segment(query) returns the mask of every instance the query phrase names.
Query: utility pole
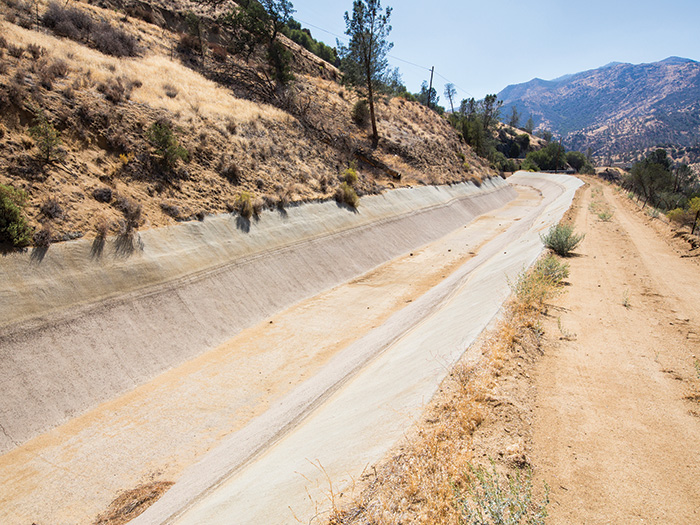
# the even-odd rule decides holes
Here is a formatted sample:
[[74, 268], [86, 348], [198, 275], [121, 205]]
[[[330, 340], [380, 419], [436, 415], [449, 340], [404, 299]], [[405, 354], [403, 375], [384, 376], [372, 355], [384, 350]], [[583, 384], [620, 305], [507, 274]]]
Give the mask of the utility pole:
[[432, 66], [431, 70], [430, 85], [428, 95], [428, 106], [431, 110], [432, 108], [432, 86], [433, 82], [434, 66]]

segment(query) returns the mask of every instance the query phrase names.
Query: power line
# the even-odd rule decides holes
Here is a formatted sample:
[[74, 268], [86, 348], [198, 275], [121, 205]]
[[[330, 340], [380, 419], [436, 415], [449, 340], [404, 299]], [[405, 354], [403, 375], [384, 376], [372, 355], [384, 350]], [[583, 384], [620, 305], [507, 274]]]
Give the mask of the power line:
[[[308, 22], [295, 18], [296, 21], [335, 37], [340, 40], [347, 42], [349, 41], [347, 36], [342, 36]], [[433, 68], [422, 65], [397, 57], [394, 55], [389, 54], [388, 57], [426, 71], [431, 71]], [[459, 90], [472, 97], [474, 96], [470, 92], [456, 84], [436, 71], [435, 74], [447, 82], [452, 84]]]
[[453, 84], [455, 88], [456, 88], [470, 96], [473, 97], [471, 93], [457, 85], [453, 82], [442, 75], [438, 73], [435, 74], [440, 77], [449, 83]]

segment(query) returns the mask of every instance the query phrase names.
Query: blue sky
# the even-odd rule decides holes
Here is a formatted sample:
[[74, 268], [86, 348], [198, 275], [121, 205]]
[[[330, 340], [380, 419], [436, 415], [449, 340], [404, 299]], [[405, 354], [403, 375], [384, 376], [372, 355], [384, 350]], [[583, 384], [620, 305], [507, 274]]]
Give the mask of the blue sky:
[[[429, 80], [431, 65], [436, 67], [435, 86], [444, 104], [443, 89], [447, 79], [457, 85], [459, 99], [473, 96], [481, 99], [488, 93], [496, 93], [508, 85], [525, 82], [537, 77], [547, 79], [599, 67], [614, 61], [636, 63], [655, 62], [673, 55], [700, 61], [700, 0], [635, 0], [548, 0], [452, 1], [382, 0], [382, 6], [393, 6], [391, 40], [394, 44], [390, 59], [391, 65], [400, 68], [404, 82], [411, 92], [419, 91], [422, 80]], [[352, 0], [292, 0], [297, 11], [294, 16], [312, 31], [313, 36], [334, 47], [336, 38], [317, 27], [343, 37], [345, 29], [343, 13], [352, 9]]]

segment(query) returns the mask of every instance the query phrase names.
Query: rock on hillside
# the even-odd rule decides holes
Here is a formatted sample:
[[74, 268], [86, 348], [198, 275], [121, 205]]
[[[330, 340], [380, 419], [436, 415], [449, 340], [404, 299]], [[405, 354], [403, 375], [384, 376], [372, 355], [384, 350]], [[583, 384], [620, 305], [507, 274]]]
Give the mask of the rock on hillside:
[[671, 145], [688, 148], [700, 147], [700, 63], [688, 59], [672, 57], [660, 62], [647, 64], [611, 63], [601, 68], [566, 76], [550, 81], [538, 79], [522, 84], [508, 86], [498, 96], [504, 103], [503, 115], [510, 115], [510, 106], [516, 106], [525, 119], [531, 114], [538, 129], [548, 129], [563, 137], [565, 145], [569, 148], [584, 151], [590, 147], [598, 158], [633, 159], [645, 150], [661, 145]]

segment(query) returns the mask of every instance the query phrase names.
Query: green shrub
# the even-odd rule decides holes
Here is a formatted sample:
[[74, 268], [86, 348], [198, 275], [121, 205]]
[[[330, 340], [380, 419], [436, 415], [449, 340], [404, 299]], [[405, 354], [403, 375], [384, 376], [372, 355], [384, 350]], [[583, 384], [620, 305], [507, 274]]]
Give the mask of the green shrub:
[[670, 221], [683, 225], [687, 220], [687, 213], [684, 209], [680, 208], [676, 208], [666, 213], [667, 216]]
[[247, 219], [250, 219], [253, 215], [255, 211], [251, 194], [247, 192], [243, 192], [239, 194], [234, 203], [233, 208], [238, 214]]
[[336, 201], [340, 203], [344, 203], [353, 208], [357, 208], [359, 204], [359, 198], [353, 187], [346, 182], [343, 182], [340, 187], [336, 191], [336, 196], [335, 194]]
[[28, 199], [27, 194], [23, 191], [10, 186], [0, 185], [0, 243], [8, 243], [15, 247], [24, 247], [30, 245], [32, 238], [32, 229], [28, 224], [23, 209]]
[[40, 160], [47, 164], [58, 159], [60, 152], [59, 147], [61, 143], [60, 135], [48, 119], [43, 109], [39, 108], [34, 111], [35, 115], [35, 125], [29, 129], [30, 135], [36, 140], [40, 155]]
[[473, 481], [466, 494], [460, 494], [458, 502], [462, 518], [461, 522], [470, 525], [498, 524], [503, 525], [519, 525], [524, 523], [530, 525], [543, 525], [548, 514], [546, 508], [549, 503], [549, 488], [545, 485], [545, 496], [540, 503], [534, 502], [532, 498], [532, 487], [531, 470], [527, 470], [524, 476], [519, 472], [505, 480], [501, 480], [493, 462], [491, 471], [484, 468], [470, 468], [473, 477]]
[[351, 186], [353, 186], [357, 183], [358, 177], [357, 171], [355, 165], [351, 163], [351, 166], [344, 171], [341, 177], [341, 180]]
[[169, 170], [173, 169], [178, 160], [188, 161], [189, 155], [187, 150], [179, 145], [177, 138], [173, 132], [169, 123], [165, 121], [158, 121], [151, 125], [147, 132], [147, 138], [154, 148], [157, 155], [163, 167]]
[[533, 270], [537, 275], [549, 281], [553, 285], [560, 285], [569, 275], [569, 266], [567, 263], [560, 261], [557, 257], [552, 254], [548, 254], [538, 259]]
[[368, 125], [370, 116], [368, 102], [364, 99], [359, 99], [354, 105], [352, 111], [352, 118], [355, 123], [360, 127], [364, 128]]
[[551, 227], [547, 234], [541, 236], [541, 240], [546, 247], [562, 257], [566, 257], [570, 255], [573, 250], [578, 246], [585, 236], [585, 234], [575, 234], [571, 226], [564, 224], [558, 224]]

